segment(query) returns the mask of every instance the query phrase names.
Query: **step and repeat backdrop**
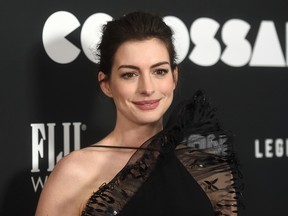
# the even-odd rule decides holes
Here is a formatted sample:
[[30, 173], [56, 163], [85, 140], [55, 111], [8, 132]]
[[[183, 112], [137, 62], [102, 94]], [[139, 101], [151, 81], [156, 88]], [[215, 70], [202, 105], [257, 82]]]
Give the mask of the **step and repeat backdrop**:
[[243, 202], [242, 215], [280, 216], [287, 215], [288, 172], [288, 3], [284, 0], [236, 0], [189, 0], [177, 1], [131, 0], [115, 1], [105, 0], [67, 1], [31, 0], [27, 1], [1, 1], [0, 26], [1, 47], [0, 52], [0, 149], [0, 215], [34, 215], [39, 195], [45, 182], [57, 162], [71, 151], [91, 145], [107, 134], [113, 127], [115, 115], [111, 101], [103, 95], [99, 89], [96, 73], [97, 69], [93, 48], [101, 36], [99, 31], [102, 25], [113, 18], [132, 11], [141, 10], [159, 14], [174, 31], [180, 71], [180, 83], [173, 106], [178, 102], [189, 97], [198, 89], [204, 89], [213, 106], [217, 107], [217, 113], [223, 128], [231, 130], [235, 135], [235, 150], [240, 162], [243, 179]]

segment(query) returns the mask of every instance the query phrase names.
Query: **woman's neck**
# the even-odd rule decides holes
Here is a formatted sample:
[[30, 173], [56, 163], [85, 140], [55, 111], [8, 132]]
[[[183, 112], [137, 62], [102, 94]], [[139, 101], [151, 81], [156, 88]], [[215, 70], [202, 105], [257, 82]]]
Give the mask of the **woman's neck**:
[[147, 140], [162, 130], [163, 127], [162, 120], [159, 120], [158, 122], [141, 125], [131, 124], [124, 124], [116, 123], [114, 130], [107, 136], [108, 141], [109, 143], [106, 144], [113, 145], [125, 146], [134, 147], [139, 147]]

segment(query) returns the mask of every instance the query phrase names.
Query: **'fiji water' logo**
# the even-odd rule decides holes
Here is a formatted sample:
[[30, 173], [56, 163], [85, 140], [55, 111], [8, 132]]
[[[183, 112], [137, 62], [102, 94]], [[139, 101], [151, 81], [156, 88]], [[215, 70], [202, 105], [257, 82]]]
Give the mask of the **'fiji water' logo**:
[[[56, 164], [62, 158], [67, 155], [72, 151], [80, 149], [80, 137], [81, 131], [86, 131], [86, 125], [80, 122], [76, 122], [70, 123], [71, 122], [62, 123], [63, 133], [63, 146], [61, 146], [62, 150], [56, 153], [55, 139], [55, 135], [58, 136], [55, 132], [56, 123], [34, 123], [30, 124], [32, 131], [32, 159], [31, 180], [35, 193], [39, 188], [43, 188], [44, 184], [47, 180], [48, 174], [44, 177], [40, 176], [40, 173], [42, 170], [41, 164], [47, 164], [44, 171], [51, 172]], [[73, 135], [74, 142], [71, 146], [71, 135]]]

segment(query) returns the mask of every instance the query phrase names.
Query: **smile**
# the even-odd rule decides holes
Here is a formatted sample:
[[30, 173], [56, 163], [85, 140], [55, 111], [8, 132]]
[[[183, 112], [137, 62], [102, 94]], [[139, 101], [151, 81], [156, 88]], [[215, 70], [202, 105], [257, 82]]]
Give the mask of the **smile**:
[[157, 108], [159, 104], [160, 100], [161, 99], [156, 99], [158, 100], [149, 100], [141, 101], [133, 102], [134, 105], [136, 105], [136, 107], [142, 110], [153, 110]]

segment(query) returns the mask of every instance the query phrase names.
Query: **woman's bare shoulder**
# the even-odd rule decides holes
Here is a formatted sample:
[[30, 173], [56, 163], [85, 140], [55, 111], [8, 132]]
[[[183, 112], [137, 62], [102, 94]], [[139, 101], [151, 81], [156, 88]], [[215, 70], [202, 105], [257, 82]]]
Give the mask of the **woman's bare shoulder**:
[[101, 174], [102, 170], [103, 162], [104, 164], [108, 156], [105, 152], [98, 151], [90, 147], [74, 151], [69, 154], [60, 160], [56, 165], [53, 171], [49, 177], [49, 180], [56, 181], [60, 184], [62, 183], [66, 185], [70, 183], [72, 188], [76, 184], [78, 186], [74, 188], [81, 188], [82, 184], [84, 186], [91, 181], [96, 181], [98, 176]]
[[57, 163], [44, 186], [37, 208], [38, 215], [78, 215], [86, 201], [93, 191], [93, 186], [98, 184], [97, 178], [100, 176], [101, 170], [101, 166], [99, 162], [100, 158], [102, 158], [101, 154], [88, 148], [71, 152], [71, 153], [64, 157]]

